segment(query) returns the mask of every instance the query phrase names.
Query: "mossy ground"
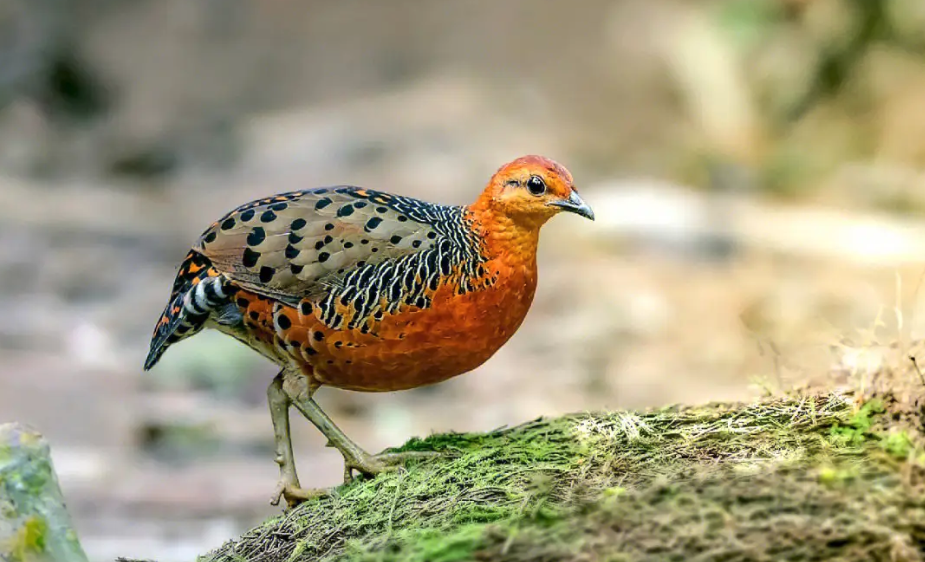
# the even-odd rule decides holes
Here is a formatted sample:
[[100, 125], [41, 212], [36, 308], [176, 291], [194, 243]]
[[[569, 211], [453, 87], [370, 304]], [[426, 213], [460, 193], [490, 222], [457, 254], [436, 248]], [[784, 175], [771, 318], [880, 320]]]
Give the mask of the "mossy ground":
[[810, 397], [789, 397], [742, 405], [717, 404], [693, 408], [668, 408], [640, 414], [625, 412], [577, 415], [534, 422], [486, 434], [452, 434], [412, 440], [400, 449], [444, 451], [450, 457], [412, 465], [405, 471], [354, 482], [338, 489], [334, 497], [309, 502], [202, 557], [208, 561], [304, 561], [315, 560], [452, 562], [466, 560], [717, 560], [921, 560], [925, 554], [925, 496], [920, 488], [923, 460], [916, 435], [889, 427], [896, 417], [877, 399], [860, 406], [848, 396], [836, 393]]

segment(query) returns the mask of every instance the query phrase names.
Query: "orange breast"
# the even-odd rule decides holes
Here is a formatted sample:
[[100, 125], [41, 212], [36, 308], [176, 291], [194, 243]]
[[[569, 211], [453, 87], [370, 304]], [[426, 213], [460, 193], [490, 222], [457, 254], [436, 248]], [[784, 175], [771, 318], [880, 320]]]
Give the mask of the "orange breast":
[[523, 265], [511, 265], [497, 258], [486, 263], [486, 270], [496, 274], [496, 282], [491, 286], [461, 295], [449, 284], [437, 288], [429, 307], [424, 309], [413, 308], [383, 317], [372, 332], [364, 333], [359, 329], [332, 330], [321, 322], [319, 309], [306, 302], [295, 308], [241, 290], [236, 297], [244, 315], [248, 338], [241, 338], [279, 363], [294, 360], [315, 383], [347, 389], [366, 391], [395, 391], [435, 383], [472, 370], [486, 361], [511, 337], [521, 324], [532, 302], [537, 280], [535, 260]]

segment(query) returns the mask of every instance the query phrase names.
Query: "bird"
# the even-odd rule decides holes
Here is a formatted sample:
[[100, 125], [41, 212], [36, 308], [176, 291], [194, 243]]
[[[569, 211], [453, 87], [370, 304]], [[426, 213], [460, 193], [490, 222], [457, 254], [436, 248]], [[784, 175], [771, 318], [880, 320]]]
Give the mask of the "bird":
[[354, 472], [368, 476], [394, 470], [410, 459], [428, 455], [419, 452], [369, 454], [342, 432], [312, 398], [320, 386], [366, 392], [398, 391], [434, 384], [476, 369], [496, 353], [520, 327], [533, 301], [537, 285], [537, 250], [541, 226], [562, 211], [594, 220], [594, 213], [579, 195], [570, 172], [552, 159], [528, 154], [499, 167], [473, 204], [462, 206], [445, 205], [349, 185], [315, 188], [285, 193], [249, 202], [230, 211], [202, 233], [179, 267], [166, 307], [155, 327], [143, 370], [151, 370], [169, 347], [206, 329], [215, 329], [242, 342], [281, 368], [266, 389], [280, 474], [271, 504], [284, 498], [290, 507], [329, 491], [301, 487], [294, 460], [289, 416], [292, 406], [313, 424], [344, 457], [344, 479], [350, 482]]

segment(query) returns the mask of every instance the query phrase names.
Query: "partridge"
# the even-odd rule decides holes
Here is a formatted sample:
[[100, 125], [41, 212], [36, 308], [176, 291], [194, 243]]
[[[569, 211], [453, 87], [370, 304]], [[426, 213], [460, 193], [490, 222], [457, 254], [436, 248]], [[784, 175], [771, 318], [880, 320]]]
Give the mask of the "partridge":
[[206, 328], [214, 328], [246, 344], [281, 367], [267, 391], [280, 473], [274, 504], [283, 498], [291, 505], [325, 492], [300, 487], [290, 438], [289, 409], [293, 405], [344, 455], [346, 479], [356, 471], [370, 476], [394, 468], [414, 454], [369, 454], [347, 437], [318, 406], [312, 396], [321, 385], [366, 392], [398, 391], [436, 383], [472, 370], [487, 361], [517, 331], [531, 305], [537, 284], [537, 247], [540, 229], [552, 216], [564, 211], [594, 220], [593, 212], [577, 193], [570, 173], [558, 163], [540, 156], [523, 156], [499, 168], [473, 205], [449, 206], [352, 186], [334, 186], [286, 193], [243, 204], [214, 223], [199, 238], [180, 265], [166, 308], [155, 328], [144, 368], [151, 369], [169, 346]]

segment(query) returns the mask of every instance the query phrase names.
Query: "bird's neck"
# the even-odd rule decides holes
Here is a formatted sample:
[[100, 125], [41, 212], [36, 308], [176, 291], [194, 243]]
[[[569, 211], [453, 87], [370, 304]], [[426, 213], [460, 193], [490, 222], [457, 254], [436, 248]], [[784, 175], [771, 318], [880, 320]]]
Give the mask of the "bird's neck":
[[540, 225], [526, 224], [521, 223], [504, 214], [495, 212], [489, 207], [481, 207], [474, 205], [468, 209], [468, 215], [472, 221], [473, 226], [481, 238], [486, 258], [490, 260], [500, 260], [510, 267], [517, 269], [524, 268], [531, 271], [536, 269], [536, 256], [538, 244]]
[[495, 212], [489, 207], [478, 208], [474, 205], [468, 209], [467, 216], [480, 240], [481, 252], [485, 260], [481, 267], [492, 281], [489, 285], [490, 290], [476, 291], [473, 298], [481, 300], [480, 309], [494, 311], [485, 329], [494, 333], [499, 344], [508, 340], [522, 323], [532, 303], [537, 285], [537, 250], [540, 224], [531, 228], [500, 212]]

